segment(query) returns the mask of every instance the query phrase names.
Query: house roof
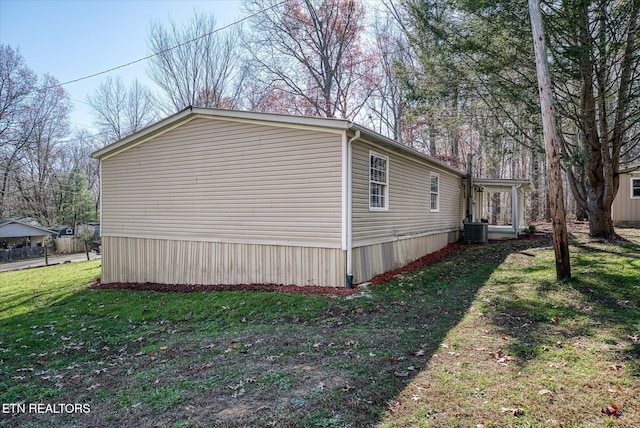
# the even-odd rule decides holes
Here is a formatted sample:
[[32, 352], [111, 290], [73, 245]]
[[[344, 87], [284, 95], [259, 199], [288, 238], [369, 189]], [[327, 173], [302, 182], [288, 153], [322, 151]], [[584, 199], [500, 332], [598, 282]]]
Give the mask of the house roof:
[[535, 187], [530, 180], [518, 179], [506, 179], [484, 178], [474, 178], [473, 181], [474, 185], [482, 187], [491, 192], [499, 192], [510, 191], [513, 186], [521, 189], [526, 192], [531, 192], [535, 190]]
[[56, 232], [52, 230], [46, 228], [41, 225], [35, 220], [27, 217], [28, 218], [0, 218], [0, 229], [13, 224], [23, 226], [23, 230], [35, 231], [37, 233], [23, 234], [17, 236], [0, 233], [0, 237], [4, 237], [5, 238], [9, 237], [28, 236], [39, 236], [51, 234], [55, 234]]
[[422, 153], [355, 123], [345, 119], [284, 115], [278, 114], [208, 108], [190, 107], [153, 124], [144, 129], [106, 146], [94, 152], [92, 156], [98, 159], [105, 159], [145, 142], [156, 136], [169, 131], [198, 118], [215, 118], [239, 121], [259, 122], [274, 125], [291, 125], [315, 129], [345, 131], [352, 137], [359, 132], [361, 137], [391, 149], [426, 161], [461, 177], [465, 176], [464, 172]]
[[629, 174], [636, 172], [639, 170], [640, 170], [640, 164], [636, 164], [638, 165], [633, 165], [619, 170], [620, 173]]

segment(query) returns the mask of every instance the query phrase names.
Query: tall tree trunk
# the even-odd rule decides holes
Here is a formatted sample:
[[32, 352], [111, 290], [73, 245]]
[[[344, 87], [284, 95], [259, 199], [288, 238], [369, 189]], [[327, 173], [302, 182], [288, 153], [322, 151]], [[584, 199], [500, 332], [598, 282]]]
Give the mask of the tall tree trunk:
[[531, 152], [531, 174], [533, 185], [535, 190], [532, 192], [531, 199], [531, 206], [530, 217], [532, 221], [538, 221], [541, 217], [541, 211], [540, 206], [543, 200], [540, 195], [541, 193], [541, 178], [539, 160], [537, 151], [533, 150]]
[[429, 135], [429, 151], [431, 156], [435, 156], [437, 155], [436, 134], [435, 126], [434, 124], [435, 120], [433, 120], [431, 124], [428, 125]]
[[452, 108], [454, 117], [453, 129], [450, 130], [451, 136], [451, 154], [456, 160], [459, 156], [459, 134], [460, 132], [458, 120], [459, 118], [459, 89], [457, 85], [454, 90], [453, 99], [453, 104]]
[[7, 192], [7, 187], [8, 183], [9, 173], [8, 169], [3, 172], [3, 177], [2, 186], [0, 190], [0, 218], [4, 217], [4, 212], [5, 196]]
[[557, 281], [571, 277], [570, 261], [568, 243], [560, 162], [557, 147], [557, 131], [552, 101], [550, 80], [547, 67], [546, 51], [539, 4], [538, 0], [528, 0], [535, 52], [542, 115], [545, 146], [549, 167], [549, 186], [550, 202], [552, 218]]
[[590, 198], [587, 203], [588, 205], [588, 213], [590, 236], [594, 237], [611, 238], [615, 236], [615, 232], [611, 215], [611, 211], [612, 201], [610, 202]]
[[576, 208], [575, 213], [577, 222], [578, 221], [584, 221], [588, 219], [588, 214], [587, 210], [583, 208], [580, 204], [576, 203]]

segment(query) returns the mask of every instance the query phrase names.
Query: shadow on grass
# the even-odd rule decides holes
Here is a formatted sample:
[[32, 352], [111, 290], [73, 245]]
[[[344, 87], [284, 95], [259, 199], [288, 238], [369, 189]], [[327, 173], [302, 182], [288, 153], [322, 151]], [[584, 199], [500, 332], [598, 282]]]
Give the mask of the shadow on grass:
[[[52, 393], [56, 402], [89, 402], [93, 411], [88, 414], [60, 415], [16, 415], [13, 421], [41, 426], [60, 424], [139, 426], [183, 424], [197, 426], [375, 426], [391, 403], [429, 361], [451, 329], [459, 323], [493, 272], [513, 252], [548, 245], [548, 241], [512, 241], [481, 246], [469, 246], [422, 270], [401, 274], [392, 281], [364, 291], [356, 298], [293, 295], [251, 292], [174, 294], [117, 290], [88, 290], [77, 293], [42, 311], [2, 320], [1, 327], [12, 332], [3, 344], [5, 367], [0, 375], [0, 402], [43, 401]], [[517, 311], [541, 313], [543, 308], [513, 308]], [[35, 331], [28, 326], [45, 324], [55, 327]]]
[[[640, 348], [637, 341], [640, 297], [640, 273], [634, 265], [639, 255], [628, 251], [640, 249], [637, 244], [625, 243], [625, 250], [616, 252], [615, 247], [601, 242], [592, 243], [572, 242], [572, 248], [577, 249], [572, 256], [572, 279], [560, 283], [549, 280], [536, 280], [534, 284], [515, 283], [516, 293], [498, 293], [498, 297], [493, 301], [487, 314], [503, 333], [513, 339], [508, 350], [522, 365], [538, 357], [548, 348], [571, 347], [575, 341], [586, 338], [593, 342], [605, 344], [630, 343], [616, 355], [611, 354], [613, 359], [629, 363], [629, 369], [633, 375], [640, 375]], [[540, 266], [533, 265], [521, 270], [533, 275]], [[629, 341], [629, 337], [636, 337], [636, 341]]]
[[[15, 277], [14, 272], [2, 272], [2, 282], [6, 281], [0, 289], [0, 319], [10, 317], [20, 312], [40, 311], [68, 296], [79, 291], [77, 285], [70, 286], [66, 284], [56, 285], [50, 285], [58, 279], [60, 275], [65, 275], [66, 273], [61, 274], [57, 264], [46, 267], [40, 267], [36, 269], [23, 270], [18, 272], [21, 276]], [[82, 264], [72, 266], [79, 272], [85, 272], [80, 276], [85, 279], [78, 283], [82, 284], [88, 280], [92, 281], [99, 277], [100, 265], [88, 267]], [[20, 277], [24, 277], [30, 281], [30, 285], [16, 284], [15, 281], [20, 281]], [[63, 266], [66, 271], [71, 265], [67, 264]], [[91, 271], [96, 275], [87, 275]]]

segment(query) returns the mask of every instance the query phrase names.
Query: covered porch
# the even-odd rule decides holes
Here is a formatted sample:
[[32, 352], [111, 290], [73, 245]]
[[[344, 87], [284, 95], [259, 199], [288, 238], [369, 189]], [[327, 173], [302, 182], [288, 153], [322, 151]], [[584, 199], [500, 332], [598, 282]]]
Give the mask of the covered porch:
[[488, 240], [510, 239], [516, 238], [526, 229], [525, 210], [526, 195], [532, 192], [534, 188], [531, 182], [527, 180], [507, 179], [473, 178], [473, 208], [472, 212], [473, 222], [488, 222]]
[[43, 227], [36, 221], [30, 218], [0, 218], [0, 262], [12, 261], [26, 258], [41, 257], [43, 254], [43, 245], [46, 236], [56, 235], [53, 231]]

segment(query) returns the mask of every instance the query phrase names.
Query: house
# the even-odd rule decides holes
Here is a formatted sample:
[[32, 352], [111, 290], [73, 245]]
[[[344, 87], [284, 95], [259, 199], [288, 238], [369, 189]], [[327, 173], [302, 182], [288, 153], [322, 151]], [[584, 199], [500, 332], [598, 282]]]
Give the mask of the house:
[[39, 222], [31, 218], [17, 217], [19, 218], [0, 218], [0, 262], [11, 262], [17, 260], [28, 258], [41, 257], [44, 253], [44, 240], [46, 236], [55, 236], [56, 232], [43, 227]]
[[619, 186], [617, 194], [612, 205], [612, 218], [614, 226], [627, 227], [640, 227], [640, 165], [620, 170], [619, 182]]
[[42, 247], [45, 236], [50, 235], [55, 235], [55, 232], [44, 227], [35, 220], [28, 217], [19, 218], [0, 218], [0, 249], [19, 248], [27, 248]]
[[99, 236], [100, 232], [100, 223], [98, 222], [85, 222], [87, 223], [78, 224], [76, 231], [78, 236], [82, 235], [83, 233], [87, 233], [90, 235]]
[[59, 225], [51, 228], [51, 230], [55, 231], [56, 233], [56, 237], [59, 238], [71, 238], [75, 236], [75, 229], [73, 226], [65, 225]]
[[304, 117], [202, 108], [189, 108], [95, 152], [93, 156], [101, 161], [101, 192], [102, 282], [117, 282], [187, 284], [287, 284], [333, 286], [350, 286], [440, 249], [459, 238], [465, 211], [465, 173], [347, 120]]

